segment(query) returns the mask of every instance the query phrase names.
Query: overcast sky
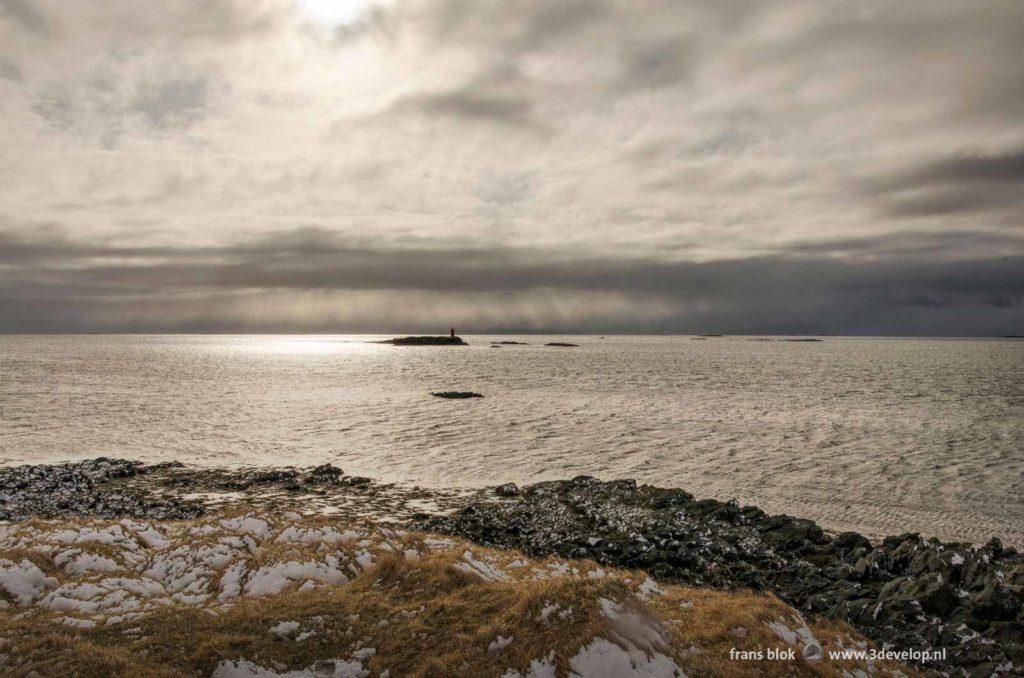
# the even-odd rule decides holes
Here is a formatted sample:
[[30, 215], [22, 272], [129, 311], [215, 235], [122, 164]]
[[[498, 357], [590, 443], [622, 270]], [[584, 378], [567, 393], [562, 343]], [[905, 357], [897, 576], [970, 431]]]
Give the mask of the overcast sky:
[[627, 0], [405, 0], [381, 2], [303, 0], [0, 0], [0, 331], [346, 331], [501, 330], [999, 335], [1024, 331], [1024, 1], [699, 2]]

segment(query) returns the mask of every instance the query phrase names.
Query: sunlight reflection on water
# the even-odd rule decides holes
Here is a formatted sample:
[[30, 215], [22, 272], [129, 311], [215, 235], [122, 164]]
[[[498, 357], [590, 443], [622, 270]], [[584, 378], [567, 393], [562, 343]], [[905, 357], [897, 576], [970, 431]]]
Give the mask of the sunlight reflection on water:
[[[102, 455], [212, 465], [338, 464], [350, 473], [435, 486], [471, 486], [569, 477], [581, 473], [641, 480], [817, 519], [833, 529], [856, 529], [871, 534], [917, 530], [954, 539], [979, 540], [998, 533], [1011, 544], [1024, 541], [1024, 341], [829, 338], [814, 344], [727, 337], [696, 341], [686, 337], [468, 337], [469, 347], [398, 347], [376, 343], [386, 336], [264, 336], [158, 335], [152, 336], [4, 337], [0, 463], [55, 461]], [[448, 402], [428, 395], [437, 390], [474, 390], [486, 398]], [[545, 347], [552, 340], [573, 341], [579, 348]], [[530, 342], [492, 348], [491, 339]]]

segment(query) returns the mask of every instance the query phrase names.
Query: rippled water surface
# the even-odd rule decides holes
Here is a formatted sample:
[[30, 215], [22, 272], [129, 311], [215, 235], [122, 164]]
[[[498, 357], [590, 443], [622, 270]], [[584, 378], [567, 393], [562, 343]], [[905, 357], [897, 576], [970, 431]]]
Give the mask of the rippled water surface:
[[[102, 336], [0, 337], [0, 463], [45, 462], [103, 455], [215, 465], [275, 465], [332, 462], [353, 473], [430, 485], [474, 485], [562, 478], [585, 472], [605, 478], [629, 477], [811, 518], [833, 529], [854, 529], [873, 535], [910, 531], [975, 542], [997, 533], [1009, 543], [1024, 543], [1024, 341], [828, 338], [820, 342], [755, 341], [748, 338], [628, 337], [467, 337], [470, 347], [397, 347], [372, 343], [367, 336]], [[455, 401], [430, 397], [436, 390], [476, 390], [486, 398]], [[491, 339], [527, 341], [530, 345], [490, 348]], [[551, 340], [574, 341], [579, 348], [544, 347]]]

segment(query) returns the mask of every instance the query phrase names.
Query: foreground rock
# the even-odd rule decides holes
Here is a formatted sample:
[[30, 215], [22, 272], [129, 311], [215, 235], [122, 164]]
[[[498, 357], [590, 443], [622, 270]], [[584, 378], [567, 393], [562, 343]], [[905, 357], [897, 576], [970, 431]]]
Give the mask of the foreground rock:
[[197, 517], [203, 513], [203, 508], [197, 504], [172, 497], [157, 496], [152, 493], [128, 490], [123, 484], [115, 487], [115, 481], [134, 477], [146, 471], [142, 462], [99, 458], [82, 462], [50, 465], [29, 465], [0, 469], [0, 520], [19, 520], [31, 517], [91, 516], [108, 517], [128, 516], [161, 519], [180, 519]]
[[192, 519], [207, 512], [258, 508], [269, 511], [332, 512], [346, 518], [371, 518], [396, 521], [408, 519], [426, 506], [441, 513], [459, 508], [480, 491], [438, 490], [375, 482], [365, 477], [348, 474], [330, 463], [310, 468], [194, 468], [174, 462], [149, 465], [129, 460], [101, 458], [71, 463], [0, 468], [0, 520], [21, 520], [29, 518], [107, 518]]
[[[831, 536], [811, 521], [766, 514], [758, 508], [695, 498], [684, 491], [636, 485], [633, 481], [602, 482], [590, 477], [519, 487], [511, 483], [489, 491], [440, 491], [378, 483], [328, 464], [310, 468], [196, 469], [173, 463], [146, 465], [131, 461], [104, 458], [68, 464], [0, 469], [0, 520], [97, 517], [123, 519], [188, 519], [203, 514], [257, 510], [269, 515], [331, 515], [333, 520], [404, 521], [418, 529], [436, 530], [489, 546], [518, 548], [530, 554], [592, 559], [604, 565], [642, 569], [662, 581], [723, 589], [770, 591], [803, 612], [848, 621], [868, 637], [898, 650], [945, 651], [944, 657], [921, 664], [960, 675], [982, 675], [1019, 670], [1024, 662], [1024, 557], [994, 540], [981, 548], [922, 539], [911, 533], [874, 544], [855, 532]], [[11, 529], [0, 524], [0, 538]]]
[[458, 399], [481, 398], [485, 397], [482, 394], [468, 391], [446, 391], [442, 392], [432, 392], [431, 395], [435, 397], [450, 399]]
[[[804, 616], [773, 597], [719, 592], [661, 584], [636, 573], [601, 567], [591, 561], [544, 560], [364, 521], [253, 512], [187, 521], [34, 521], [0, 527], [0, 674], [15, 676], [212, 676], [216, 678], [442, 676], [530, 678], [666, 678], [719, 675], [726, 666], [730, 676], [905, 676], [911, 670], [896, 663], [829, 657], [826, 651], [870, 649], [864, 639], [828, 622]], [[787, 659], [734, 660], [737, 652], [754, 654], [770, 648]]]
[[396, 338], [379, 342], [399, 346], [438, 346], [469, 345], [461, 337], [442, 335], [440, 336], [413, 336]]
[[804, 612], [846, 620], [870, 638], [901, 650], [946, 650], [942, 668], [959, 674], [986, 675], [1024, 665], [1024, 557], [994, 539], [981, 548], [922, 539], [917, 533], [890, 537], [877, 546], [853, 531], [832, 537], [811, 521], [781, 515], [772, 517], [755, 507], [695, 498], [685, 491], [636, 485], [633, 481], [602, 482], [583, 475], [570, 481], [545, 482], [522, 488], [502, 486], [500, 495], [509, 499], [476, 502], [453, 515], [442, 517], [419, 516], [416, 526], [463, 537], [488, 546], [520, 549], [530, 554], [590, 558], [602, 564], [643, 569], [662, 580], [727, 589], [769, 590]]

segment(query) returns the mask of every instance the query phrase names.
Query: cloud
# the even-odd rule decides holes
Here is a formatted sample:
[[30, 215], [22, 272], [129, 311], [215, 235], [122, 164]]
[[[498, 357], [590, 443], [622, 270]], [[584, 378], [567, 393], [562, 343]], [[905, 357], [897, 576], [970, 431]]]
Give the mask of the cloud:
[[49, 31], [49, 23], [45, 15], [40, 12], [30, 3], [23, 0], [5, 0], [0, 6], [0, 16], [10, 20], [21, 29], [37, 35], [46, 35]]
[[344, 25], [320, 24], [291, 0], [210, 0], [199, 3], [0, 1], [0, 277], [4, 328], [175, 327], [331, 328], [360, 327], [454, 314], [472, 324], [701, 331], [774, 329], [934, 333], [989, 332], [1020, 321], [1019, 287], [1012, 278], [1024, 253], [1021, 188], [1024, 157], [1024, 4], [933, 2], [868, 5], [834, 2], [539, 0], [380, 0]]
[[21, 72], [17, 65], [9, 59], [4, 58], [0, 58], [0, 78], [15, 81], [21, 80]]
[[[909, 307], [947, 312], [930, 319], [936, 328], [954, 328], [957, 311], [974, 318], [970, 333], [987, 333], [1024, 320], [1024, 256], [935, 262], [927, 256], [843, 259], [786, 255], [699, 263], [589, 258], [565, 250], [453, 247], [381, 248], [339, 241], [329, 233], [307, 227], [217, 248], [173, 247], [128, 248], [83, 246], [55, 238], [33, 242], [9, 235], [0, 239], [0, 250], [7, 253], [0, 282], [7, 309], [6, 331], [28, 322], [31, 328], [70, 331], [96, 328], [141, 331], [170, 328], [212, 329], [220, 316], [223, 329], [276, 330], [428, 329], [442, 317], [473, 330], [500, 328], [753, 332], [781, 331], [860, 332], [911, 326], [893, 321], [891, 307]], [[853, 242], [848, 250], [888, 251], [885, 243]]]
[[885, 212], [898, 217], [907, 217], [982, 212], [1003, 208], [1015, 208], [1018, 214], [1024, 214], [1024, 151], [1017, 150], [1010, 152], [991, 155], [968, 154], [934, 160], [912, 168], [869, 179], [864, 182], [865, 190], [882, 198]]
[[533, 105], [528, 99], [482, 94], [467, 88], [453, 91], [414, 95], [396, 101], [391, 110], [398, 112], [413, 111], [429, 117], [448, 116], [465, 121], [490, 121], [516, 128], [528, 129], [544, 127], [533, 116]]
[[1013, 152], [995, 155], [963, 155], [932, 162], [898, 176], [894, 183], [897, 188], [924, 184], [972, 182], [1024, 184], [1024, 151], [1018, 150]]
[[145, 117], [150, 124], [159, 127], [186, 125], [201, 115], [207, 103], [209, 82], [201, 78], [184, 80], [171, 80], [143, 86], [138, 93], [136, 100], [132, 104], [131, 109]]

